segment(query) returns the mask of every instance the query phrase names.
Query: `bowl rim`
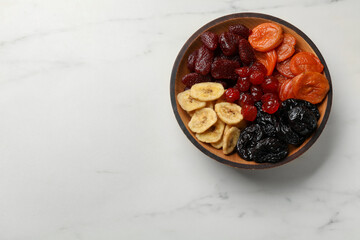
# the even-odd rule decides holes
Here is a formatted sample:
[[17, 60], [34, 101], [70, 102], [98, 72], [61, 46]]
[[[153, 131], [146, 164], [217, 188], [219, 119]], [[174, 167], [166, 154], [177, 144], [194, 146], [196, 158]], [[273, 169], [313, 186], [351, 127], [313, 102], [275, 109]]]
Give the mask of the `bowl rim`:
[[[251, 12], [244, 12], [240, 13], [236, 13], [227, 15], [214, 19], [197, 30], [185, 43], [179, 52], [174, 63], [171, 74], [170, 83], [170, 92], [171, 104], [177, 121], [180, 127], [189, 140], [202, 152], [209, 157], [219, 162], [232, 167], [246, 169], [267, 169], [283, 165], [297, 158], [308, 150], [315, 142], [319, 137], [325, 127], [328, 120], [332, 105], [333, 91], [331, 77], [324, 58], [314, 43], [308, 36], [295, 26], [284, 20], [267, 14]], [[220, 157], [209, 151], [197, 142], [195, 138], [189, 133], [178, 112], [175, 93], [175, 83], [176, 77], [180, 63], [187, 49], [200, 34], [209, 28], [222, 22], [228, 20], [235, 18], [241, 18], [244, 17], [261, 18], [279, 23], [291, 29], [301, 36], [310, 46], [314, 51], [324, 66], [324, 73], [329, 82], [330, 88], [328, 94], [328, 99], [323, 119], [320, 125], [317, 129], [315, 133], [305, 145], [291, 156], [287, 156], [284, 160], [277, 163], [264, 163], [256, 165], [245, 164], [233, 162]]]

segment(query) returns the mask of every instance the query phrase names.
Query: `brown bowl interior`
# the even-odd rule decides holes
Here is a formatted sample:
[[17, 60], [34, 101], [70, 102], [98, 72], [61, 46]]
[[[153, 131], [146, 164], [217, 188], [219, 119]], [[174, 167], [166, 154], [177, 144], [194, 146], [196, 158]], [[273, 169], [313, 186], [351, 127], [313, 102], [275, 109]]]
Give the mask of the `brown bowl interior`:
[[[315, 141], [323, 130], [329, 114], [331, 106], [332, 94], [332, 89], [330, 75], [325, 62], [319, 51], [309, 38], [303, 33], [295, 27], [288, 23], [280, 19], [268, 15], [253, 13], [247, 13], [243, 14], [234, 14], [217, 19], [211, 22], [200, 29], [189, 39], [180, 52], [175, 62], [171, 82], [171, 95], [175, 114], [181, 127], [190, 140], [204, 153], [218, 161], [234, 167], [255, 169], [264, 168], [269, 168], [281, 165], [295, 159], [308, 149]], [[281, 25], [285, 33], [291, 33], [297, 40], [296, 48], [316, 54], [322, 62], [324, 66], [324, 74], [330, 82], [330, 90], [327, 97], [318, 106], [321, 116], [318, 122], [318, 129], [299, 147], [290, 146], [290, 152], [286, 159], [276, 164], [270, 164], [266, 163], [260, 164], [251, 161], [247, 161], [241, 158], [235, 153], [231, 155], [226, 155], [220, 150], [216, 149], [209, 144], [203, 143], [197, 140], [194, 133], [192, 133], [188, 127], [188, 123], [191, 117], [181, 108], [176, 99], [177, 94], [183, 91], [185, 86], [181, 82], [181, 78], [189, 72], [187, 65], [187, 59], [190, 53], [201, 46], [201, 42], [199, 37], [202, 32], [211, 31], [219, 34], [227, 30], [230, 25], [241, 23], [251, 29], [264, 22], [275, 22]]]

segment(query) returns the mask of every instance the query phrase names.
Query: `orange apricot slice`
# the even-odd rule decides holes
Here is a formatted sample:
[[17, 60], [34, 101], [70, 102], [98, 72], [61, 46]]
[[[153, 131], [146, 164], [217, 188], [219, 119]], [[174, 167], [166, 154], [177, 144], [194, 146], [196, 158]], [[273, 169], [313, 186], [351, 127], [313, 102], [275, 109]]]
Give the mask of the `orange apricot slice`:
[[323, 74], [316, 72], [305, 72], [307, 73], [302, 73], [294, 78], [292, 81], [293, 83], [293, 90], [295, 98], [305, 100], [313, 104], [318, 104], [324, 99], [328, 92], [330, 88], [329, 82]]
[[265, 75], [269, 76], [271, 75], [276, 65], [277, 59], [276, 51], [274, 50], [270, 50], [272, 51], [265, 52], [261, 52], [255, 51], [255, 56], [257, 60], [265, 66], [267, 70], [267, 74]]
[[282, 43], [283, 39], [283, 31], [280, 25], [273, 23], [264, 23], [255, 27], [249, 37], [248, 40], [252, 47], [256, 50], [262, 52], [266, 52], [272, 50], [277, 47]]
[[296, 38], [290, 34], [286, 33], [284, 33], [284, 38], [282, 42], [276, 49], [276, 53], [278, 57], [277, 60], [277, 62], [281, 62], [291, 57], [294, 53], [295, 52]]
[[308, 52], [299, 52], [292, 57], [290, 63], [290, 68], [291, 72], [295, 75], [297, 75], [304, 72], [317, 72], [321, 73], [322, 72], [324, 67], [319, 59], [315, 54]]

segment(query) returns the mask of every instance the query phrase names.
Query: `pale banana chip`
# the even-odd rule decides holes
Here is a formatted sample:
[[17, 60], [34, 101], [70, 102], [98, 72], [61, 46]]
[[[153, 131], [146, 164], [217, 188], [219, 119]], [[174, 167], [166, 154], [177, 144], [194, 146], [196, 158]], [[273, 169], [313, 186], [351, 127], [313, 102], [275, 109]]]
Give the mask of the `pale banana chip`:
[[196, 136], [199, 141], [208, 143], [212, 143], [216, 142], [220, 140], [222, 136], [224, 131], [225, 125], [219, 118], [216, 123], [203, 133], [197, 133]]
[[240, 135], [240, 131], [239, 129], [235, 127], [232, 127], [225, 132], [224, 131], [223, 142], [223, 153], [227, 155], [227, 154], [231, 154], [234, 150], [235, 148]]
[[183, 109], [189, 112], [197, 109], [202, 108], [206, 106], [206, 102], [203, 102], [195, 99], [191, 97], [190, 93], [190, 89], [182, 92], [181, 92], [177, 95], [177, 99], [179, 104], [182, 108]]
[[211, 144], [214, 148], [218, 149], [222, 148], [223, 144], [223, 136], [220, 140], [214, 143], [211, 143]]
[[196, 111], [195, 112], [188, 124], [190, 130], [196, 133], [203, 133], [213, 125], [215, 124], [217, 120], [217, 116], [214, 110], [210, 108], [203, 108]]
[[202, 83], [198, 83], [193, 85], [190, 90], [190, 96], [194, 98], [201, 101], [211, 101], [215, 100], [219, 98], [223, 95], [224, 91], [224, 88], [222, 84], [213, 82], [204, 82]]
[[226, 102], [223, 102], [215, 104], [215, 110], [219, 118], [225, 123], [231, 125], [235, 125], [240, 123], [243, 118], [243, 116], [241, 113], [241, 108], [239, 105], [232, 103]]

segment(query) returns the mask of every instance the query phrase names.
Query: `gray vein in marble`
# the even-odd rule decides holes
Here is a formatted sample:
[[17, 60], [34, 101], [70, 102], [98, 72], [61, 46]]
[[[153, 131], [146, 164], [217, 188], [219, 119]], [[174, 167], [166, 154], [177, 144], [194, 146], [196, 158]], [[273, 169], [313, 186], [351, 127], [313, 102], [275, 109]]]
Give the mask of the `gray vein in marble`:
[[335, 212], [329, 219], [327, 222], [319, 227], [318, 228], [319, 231], [321, 231], [332, 226], [334, 224], [339, 222], [339, 219], [338, 218], [339, 212]]
[[122, 174], [122, 172], [118, 171], [104, 170], [97, 170], [96, 173], [101, 174]]

